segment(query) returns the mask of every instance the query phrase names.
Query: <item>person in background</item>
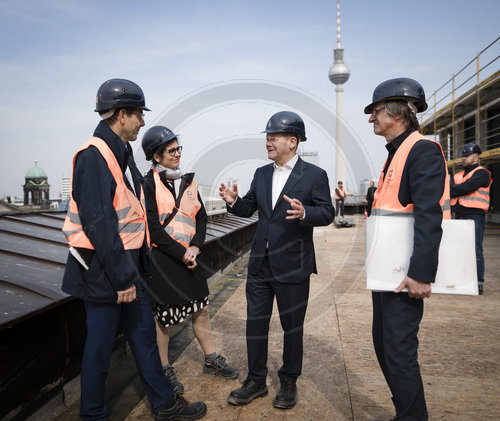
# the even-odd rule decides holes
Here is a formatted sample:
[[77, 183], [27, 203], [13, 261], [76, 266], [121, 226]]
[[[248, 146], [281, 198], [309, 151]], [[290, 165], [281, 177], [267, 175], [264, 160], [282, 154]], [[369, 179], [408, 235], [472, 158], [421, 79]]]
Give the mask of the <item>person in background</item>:
[[374, 198], [374, 196], [376, 189], [374, 181], [370, 181], [370, 186], [367, 191], [366, 198], [367, 202], [367, 206], [366, 208], [368, 218], [371, 214], [371, 211]]
[[490, 188], [492, 181], [491, 173], [485, 168], [479, 165], [479, 155], [481, 151], [480, 147], [471, 141], [462, 147], [462, 156], [463, 170], [455, 174], [451, 181], [450, 191], [452, 210], [454, 212], [456, 219], [469, 219], [474, 221], [475, 231], [475, 246], [479, 295], [483, 293], [484, 277], [484, 270], [483, 241], [485, 222], [485, 215], [489, 208], [490, 201], [489, 194]]
[[125, 79], [112, 79], [103, 83], [97, 92], [96, 109], [102, 119], [90, 140], [78, 150], [73, 160], [72, 187], [69, 209], [63, 227], [70, 249], [63, 279], [62, 290], [70, 295], [82, 299], [86, 310], [87, 336], [81, 365], [81, 400], [80, 415], [83, 420], [107, 420], [108, 416], [104, 398], [105, 381], [108, 373], [116, 335], [120, 324], [131, 349], [156, 421], [186, 419], [193, 420], [201, 418], [207, 413], [206, 404], [199, 402], [190, 404], [174, 392], [162, 369], [155, 338], [155, 329], [150, 300], [144, 280], [149, 276], [149, 239], [141, 175], [136, 166], [129, 143], [136, 140], [140, 129], [144, 126], [143, 112], [148, 111], [143, 92], [137, 84]]
[[428, 421], [428, 414], [418, 359], [418, 330], [423, 315], [424, 299], [431, 296], [431, 284], [435, 281], [442, 230], [442, 219], [450, 219], [449, 186], [446, 161], [439, 143], [425, 138], [419, 132], [419, 126], [416, 114], [427, 109], [423, 87], [417, 81], [407, 78], [397, 78], [385, 81], [375, 88], [371, 104], [365, 107], [364, 112], [370, 116], [368, 122], [373, 124], [374, 134], [385, 137], [388, 157], [381, 173], [372, 208], [372, 215], [414, 218], [413, 248], [407, 273], [400, 285], [393, 291], [372, 291], [373, 315], [372, 334], [376, 356], [392, 395], [392, 400], [396, 410], [396, 421]]
[[227, 401], [235, 406], [248, 404], [258, 397], [267, 395], [268, 389], [266, 385], [269, 325], [275, 296], [277, 302], [281, 324], [284, 332], [283, 363], [278, 372], [281, 386], [273, 401], [273, 407], [286, 410], [295, 406], [297, 399], [297, 380], [301, 373], [303, 353], [303, 325], [308, 301], [310, 274], [316, 272], [316, 265], [313, 238], [313, 226], [327, 226], [333, 221], [334, 214], [327, 174], [323, 169], [304, 161], [296, 155], [299, 142], [306, 141], [305, 128], [302, 118], [293, 112], [281, 111], [270, 117], [265, 130], [268, 158], [274, 162], [256, 170], [250, 189], [244, 197], [239, 197], [236, 184], [232, 189], [221, 183], [220, 195], [226, 203], [229, 212], [242, 217], [249, 217], [258, 209], [259, 215], [256, 234], [253, 240], [248, 269], [246, 288], [247, 310], [247, 324], [246, 331], [248, 362], [248, 376], [241, 388], [231, 391]]
[[197, 257], [204, 243], [206, 234], [207, 216], [193, 173], [185, 173], [180, 167], [182, 147], [178, 143], [178, 136], [164, 126], [154, 126], [145, 133], [142, 140], [142, 146], [147, 160], [151, 161], [151, 168], [145, 178], [144, 188], [145, 192], [148, 224], [153, 246], [151, 256], [152, 275], [150, 285], [153, 295], [153, 308], [156, 322], [158, 347], [163, 368], [176, 393], [180, 394], [184, 393], [184, 389], [168, 359], [168, 350], [170, 338], [170, 327], [182, 323], [190, 314], [192, 318], [193, 330], [205, 355], [203, 369], [204, 373], [213, 374], [226, 379], [238, 378], [238, 370], [228, 365], [224, 357], [216, 353], [211, 331], [211, 326], [208, 308], [209, 302], [208, 296], [209, 292], [205, 273], [198, 265]]
[[342, 181], [338, 181], [338, 185], [335, 189], [335, 199], [336, 217], [340, 216], [344, 218], [344, 204], [346, 196], [346, 193], [343, 187], [343, 183]]

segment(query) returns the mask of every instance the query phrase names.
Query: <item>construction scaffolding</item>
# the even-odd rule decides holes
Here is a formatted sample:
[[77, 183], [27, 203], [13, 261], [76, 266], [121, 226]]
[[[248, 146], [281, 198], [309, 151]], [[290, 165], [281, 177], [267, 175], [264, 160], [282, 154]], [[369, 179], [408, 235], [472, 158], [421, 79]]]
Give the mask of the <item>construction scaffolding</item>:
[[[447, 159], [448, 168], [451, 174], [461, 170], [462, 163], [461, 152], [463, 145], [469, 142], [476, 142], [481, 148], [482, 152], [480, 156], [481, 164], [490, 170], [494, 181], [500, 177], [500, 37], [498, 37], [472, 59], [439, 88], [432, 93], [427, 99], [429, 106], [428, 110], [422, 114], [421, 129], [423, 134], [434, 137], [441, 145]], [[491, 223], [500, 223], [500, 191], [495, 182], [491, 186], [490, 197], [490, 210], [487, 221]]]

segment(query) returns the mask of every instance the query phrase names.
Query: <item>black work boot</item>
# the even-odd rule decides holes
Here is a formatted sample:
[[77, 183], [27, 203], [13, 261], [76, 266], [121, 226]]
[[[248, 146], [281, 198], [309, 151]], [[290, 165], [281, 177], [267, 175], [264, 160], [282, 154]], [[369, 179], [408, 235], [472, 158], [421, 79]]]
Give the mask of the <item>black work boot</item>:
[[178, 394], [183, 394], [184, 392], [184, 387], [182, 383], [177, 379], [175, 371], [173, 367], [169, 365], [164, 367], [163, 366], [163, 370], [165, 375], [168, 379], [174, 392]]
[[154, 415], [154, 421], [174, 421], [197, 420], [205, 416], [207, 409], [206, 404], [202, 402], [189, 403], [186, 399], [181, 396], [174, 393], [174, 397], [161, 411]]
[[288, 409], [292, 408], [296, 405], [297, 399], [297, 387], [295, 381], [287, 381], [285, 382], [281, 382], [281, 386], [279, 391], [273, 401], [273, 407], [281, 409]]
[[261, 384], [258, 384], [251, 380], [247, 378], [243, 383], [242, 387], [238, 389], [233, 390], [230, 394], [227, 400], [231, 404], [240, 406], [248, 404], [258, 397], [263, 397], [268, 395], [268, 389], [265, 383]]
[[226, 379], [233, 379], [237, 378], [239, 374], [237, 369], [231, 366], [226, 363], [226, 358], [221, 356], [222, 355], [218, 355], [211, 361], [206, 360], [203, 368], [203, 372], [209, 374], [213, 374]]

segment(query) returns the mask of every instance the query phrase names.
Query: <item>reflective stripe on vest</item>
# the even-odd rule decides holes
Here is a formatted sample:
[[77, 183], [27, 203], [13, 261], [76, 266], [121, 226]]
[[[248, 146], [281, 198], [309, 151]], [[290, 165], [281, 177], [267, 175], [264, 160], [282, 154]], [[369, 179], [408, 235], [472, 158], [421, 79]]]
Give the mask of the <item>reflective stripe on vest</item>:
[[337, 200], [341, 199], [341, 198], [337, 193], [337, 188], [341, 195], [342, 195], [342, 199], [345, 199], [346, 195], [343, 188], [338, 188], [338, 186], [335, 190], [335, 199]]
[[[202, 206], [198, 199], [198, 191], [196, 182], [193, 180], [183, 193], [178, 210], [175, 216], [164, 229], [172, 238], [180, 243], [187, 248], [196, 233], [196, 214]], [[174, 208], [175, 204], [175, 200], [170, 190], [164, 184], [161, 180], [158, 172], [153, 169], [153, 175], [155, 186], [157, 207], [160, 223], [163, 224]]]
[[403, 171], [410, 151], [417, 142], [423, 140], [435, 143], [440, 149], [445, 165], [444, 191], [439, 203], [443, 212], [443, 219], [451, 219], [450, 204], [450, 188], [448, 180], [448, 171], [446, 165], [446, 161], [441, 147], [438, 143], [423, 137], [417, 130], [406, 138], [396, 151], [390, 164], [384, 181], [384, 172], [382, 171], [380, 177], [378, 186], [374, 196], [371, 215], [390, 216], [404, 216], [413, 215], [414, 204], [410, 204], [403, 206], [399, 201], [399, 192]]
[[[149, 233], [147, 227], [147, 222], [145, 208], [145, 200], [143, 190], [141, 185], [140, 198], [140, 202], [132, 191], [126, 186], [122, 170], [117, 161], [115, 156], [104, 140], [96, 137], [93, 137], [78, 150], [73, 159], [73, 172], [77, 154], [91, 146], [96, 147], [105, 160], [110, 171], [117, 185], [113, 201], [113, 205], [117, 215], [118, 221], [117, 231], [122, 241], [124, 249], [138, 249], [142, 247], [145, 236], [149, 246]], [[83, 230], [77, 204], [74, 200], [71, 192], [69, 207], [63, 227], [63, 231], [70, 246], [94, 249], [94, 247]], [[73, 174], [72, 172], [71, 181], [71, 187], [72, 189]]]
[[463, 196], [457, 198], [453, 198], [451, 201], [452, 206], [455, 206], [457, 203], [464, 207], [481, 209], [485, 211], [489, 211], [490, 199], [489, 194], [492, 181], [491, 172], [482, 166], [479, 166], [469, 172], [464, 178], [464, 171], [460, 171], [454, 175], [454, 184], [461, 184], [471, 178], [476, 171], [481, 169], [487, 171], [489, 175], [490, 181], [488, 187], [481, 187], [475, 191]]

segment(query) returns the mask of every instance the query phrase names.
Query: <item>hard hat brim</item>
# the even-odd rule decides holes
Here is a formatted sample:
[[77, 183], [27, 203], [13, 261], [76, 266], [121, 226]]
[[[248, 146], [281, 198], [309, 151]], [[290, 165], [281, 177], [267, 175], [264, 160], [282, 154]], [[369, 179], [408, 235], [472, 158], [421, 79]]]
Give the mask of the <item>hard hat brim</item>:
[[407, 101], [411, 99], [416, 100], [418, 100], [417, 111], [419, 113], [426, 111], [428, 107], [428, 103], [423, 103], [417, 99], [416, 98], [399, 96], [394, 96], [396, 97], [389, 97], [372, 103], [368, 105], [364, 108], [364, 113], [367, 114], [371, 114], [373, 110], [375, 104], [377, 103], [394, 100], [400, 100]]
[[[118, 106], [117, 109], [126, 108], [137, 108], [141, 109], [145, 111], [151, 111], [150, 109], [144, 106]], [[107, 111], [110, 109], [102, 110], [98, 110], [97, 108], [93, 111], [96, 112], [102, 113]]]
[[291, 131], [273, 130], [265, 130], [260, 133], [272, 134], [270, 133], [290, 133], [297, 134], [300, 138], [300, 142], [303, 142], [307, 140], [307, 137]]

